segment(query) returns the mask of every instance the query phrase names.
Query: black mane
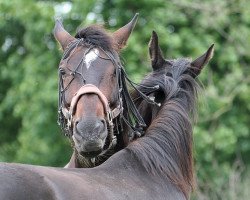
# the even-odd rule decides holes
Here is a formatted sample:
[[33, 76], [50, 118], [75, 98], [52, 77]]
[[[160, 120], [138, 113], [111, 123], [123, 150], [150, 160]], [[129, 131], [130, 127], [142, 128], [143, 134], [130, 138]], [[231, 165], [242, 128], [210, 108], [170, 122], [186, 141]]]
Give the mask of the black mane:
[[[143, 80], [142, 84], [145, 86], [150, 86], [159, 85], [161, 89], [154, 94], [156, 102], [161, 103], [161, 107], [154, 106], [144, 108], [148, 110], [147, 114], [150, 115], [155, 112], [157, 113], [153, 121], [147, 130], [145, 136], [131, 143], [127, 148], [142, 164], [149, 173], [152, 173], [167, 177], [187, 195], [194, 186], [192, 148], [192, 120], [195, 113], [195, 105], [197, 96], [197, 92], [199, 87], [189, 70], [190, 64], [190, 59], [181, 59], [174, 60], [169, 62], [165, 67], [151, 73]], [[141, 98], [137, 103], [141, 108], [146, 105]], [[140, 89], [145, 93], [147, 93], [147, 89], [145, 87]]]
[[102, 26], [98, 25], [91, 25], [91, 26], [84, 28], [76, 32], [75, 38], [82, 39], [80, 38], [84, 39], [84, 41], [91, 44], [92, 45], [98, 46], [105, 50], [110, 50], [114, 49], [114, 43], [112, 38], [109, 34]]

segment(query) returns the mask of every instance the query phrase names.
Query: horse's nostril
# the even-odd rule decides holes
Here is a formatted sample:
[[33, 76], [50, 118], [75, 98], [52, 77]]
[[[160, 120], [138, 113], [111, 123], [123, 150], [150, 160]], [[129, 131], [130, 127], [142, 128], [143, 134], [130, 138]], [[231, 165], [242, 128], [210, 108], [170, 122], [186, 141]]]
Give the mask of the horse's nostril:
[[96, 121], [94, 127], [93, 128], [93, 132], [98, 133], [106, 132], [105, 131], [106, 127], [106, 123], [104, 119], [100, 119]]
[[76, 120], [75, 122], [75, 126], [77, 126], [79, 122], [79, 120]]
[[81, 125], [80, 120], [76, 120], [74, 126], [75, 124], [75, 128], [76, 132], [80, 134], [81, 136], [81, 132], [83, 131], [82, 123]]
[[106, 124], [106, 121], [103, 119], [100, 120], [103, 126], [107, 125]]
[[98, 126], [99, 130], [102, 130], [106, 128], [106, 121], [103, 119], [102, 118], [98, 124], [100, 124]]

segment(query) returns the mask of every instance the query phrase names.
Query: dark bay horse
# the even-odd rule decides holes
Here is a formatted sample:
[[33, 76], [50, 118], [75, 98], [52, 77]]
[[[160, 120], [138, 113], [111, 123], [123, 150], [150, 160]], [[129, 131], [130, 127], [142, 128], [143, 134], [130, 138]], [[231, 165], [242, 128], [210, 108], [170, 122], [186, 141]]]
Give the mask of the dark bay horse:
[[[153, 32], [149, 46], [153, 70], [144, 80], [144, 85], [151, 86], [158, 84], [161, 88], [151, 94], [150, 91], [143, 91], [155, 97], [155, 101], [161, 106], [151, 106], [148, 119], [153, 117], [153, 121], [146, 131], [144, 136], [130, 143], [127, 147], [113, 155], [104, 163], [94, 168], [76, 169], [69, 169], [35, 166], [16, 164], [0, 164], [0, 197], [3, 199], [9, 199], [18, 200], [29, 199], [33, 200], [40, 199], [52, 200], [57, 199], [70, 199], [75, 200], [82, 199], [91, 199], [95, 200], [108, 199], [129, 199], [176, 200], [189, 199], [190, 194], [194, 184], [193, 169], [192, 146], [192, 118], [195, 113], [198, 84], [195, 79], [211, 58], [213, 53], [213, 45], [205, 53], [194, 61], [184, 58], [173, 60], [165, 60], [162, 55], [158, 42], [158, 38], [155, 32]], [[142, 109], [150, 105], [144, 104], [144, 100], [138, 99], [138, 106]]]
[[63, 49], [64, 53], [59, 66], [59, 123], [65, 133], [71, 140], [74, 151], [70, 161], [66, 167], [92, 167], [98, 165], [106, 160], [109, 156], [123, 148], [128, 144], [129, 133], [134, 131], [139, 132], [145, 127], [144, 121], [139, 114], [128, 92], [126, 80], [127, 77], [119, 57], [119, 52], [125, 45], [137, 21], [138, 15], [137, 13], [130, 22], [115, 32], [110, 34], [102, 28], [98, 26], [92, 26], [79, 30], [74, 38], [64, 28], [61, 22], [57, 20], [54, 30], [54, 34]]

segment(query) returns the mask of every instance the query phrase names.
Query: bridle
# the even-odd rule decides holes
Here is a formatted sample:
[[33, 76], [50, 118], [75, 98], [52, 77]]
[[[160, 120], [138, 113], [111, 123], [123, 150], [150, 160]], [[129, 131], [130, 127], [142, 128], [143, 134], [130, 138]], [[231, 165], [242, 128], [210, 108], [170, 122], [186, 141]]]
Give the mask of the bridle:
[[[110, 60], [115, 67], [118, 87], [117, 95], [118, 99], [118, 104], [115, 108], [111, 109], [108, 101], [106, 97], [95, 85], [89, 84], [85, 84], [85, 79], [82, 73], [78, 71], [79, 67], [83, 67], [84, 60], [85, 56], [91, 49], [96, 48], [96, 46], [82, 38], [73, 41], [68, 45], [63, 55], [62, 59], [70, 59], [71, 56], [75, 51], [77, 47], [82, 46], [88, 47], [84, 53], [80, 61], [74, 70], [68, 69], [73, 77], [69, 83], [64, 88], [62, 74], [59, 68], [59, 90], [58, 113], [58, 123], [61, 127], [63, 131], [66, 136], [71, 137], [73, 134], [72, 120], [75, 113], [77, 103], [81, 96], [87, 94], [96, 94], [102, 102], [104, 109], [106, 117], [106, 121], [108, 125], [109, 135], [109, 144], [107, 148], [103, 153], [112, 148], [116, 145], [117, 139], [114, 133], [114, 127], [116, 124], [116, 135], [123, 131], [123, 125], [125, 124], [138, 136], [142, 136], [146, 125], [143, 119], [139, 113], [134, 103], [129, 94], [126, 84], [126, 80], [128, 80], [134, 88], [135, 88], [131, 81], [128, 78], [120, 61], [119, 57], [117, 53], [112, 51], [106, 50], [98, 46], [105, 54], [108, 58], [101, 57], [100, 55], [96, 55], [102, 59]], [[65, 92], [73, 81], [75, 74], [79, 74], [82, 78], [83, 84], [80, 88], [75, 94], [71, 101], [69, 109], [67, 108], [65, 98]], [[149, 103], [154, 103], [145, 95], [139, 91], [138, 91], [143, 97], [148, 99]], [[124, 113], [124, 109], [130, 110], [130, 113]], [[158, 88], [153, 86], [152, 90], [156, 90]]]
[[77, 103], [81, 96], [87, 94], [96, 94], [99, 98], [100, 99], [102, 104], [103, 104], [105, 115], [106, 113], [106, 120], [110, 131], [109, 135], [110, 139], [110, 143], [108, 149], [112, 148], [116, 145], [117, 139], [113, 131], [114, 126], [113, 121], [122, 111], [122, 109], [121, 105], [119, 105], [113, 109], [111, 110], [107, 99], [105, 96], [95, 85], [91, 84], [86, 84], [81, 87], [77, 92], [72, 99], [69, 110], [67, 109], [68, 108], [62, 107], [62, 112], [64, 116], [67, 120], [67, 130], [70, 130], [73, 124], [73, 116], [75, 113]]

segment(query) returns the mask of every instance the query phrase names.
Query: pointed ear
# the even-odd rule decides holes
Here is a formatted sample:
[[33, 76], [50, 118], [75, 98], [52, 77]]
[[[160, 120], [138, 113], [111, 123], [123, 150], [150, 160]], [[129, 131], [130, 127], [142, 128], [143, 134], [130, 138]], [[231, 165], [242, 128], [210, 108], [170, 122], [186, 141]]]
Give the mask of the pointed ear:
[[136, 13], [132, 20], [127, 24], [116, 31], [111, 35], [113, 36], [115, 43], [116, 41], [117, 49], [120, 50], [125, 47], [128, 39], [130, 35], [133, 30], [133, 28], [134, 28], [138, 18], [138, 15], [140, 14]]
[[70, 42], [76, 39], [68, 33], [64, 28], [60, 20], [57, 19], [55, 24], [54, 31], [54, 36], [56, 39], [60, 44], [61, 45], [63, 50], [65, 50], [65, 49]]
[[161, 68], [162, 67], [163, 67], [165, 60], [163, 56], [162, 57], [162, 52], [160, 47], [158, 43], [158, 36], [156, 32], [154, 31], [153, 30], [152, 35], [150, 41], [148, 47], [149, 45], [149, 51], [151, 62], [151, 63], [153, 70], [154, 71]]
[[206, 53], [205, 53], [201, 56], [195, 60], [191, 62], [191, 66], [190, 71], [191, 69], [192, 74], [194, 77], [198, 76], [201, 71], [203, 68], [209, 61], [213, 56], [214, 48], [214, 44], [212, 44], [209, 48]]

